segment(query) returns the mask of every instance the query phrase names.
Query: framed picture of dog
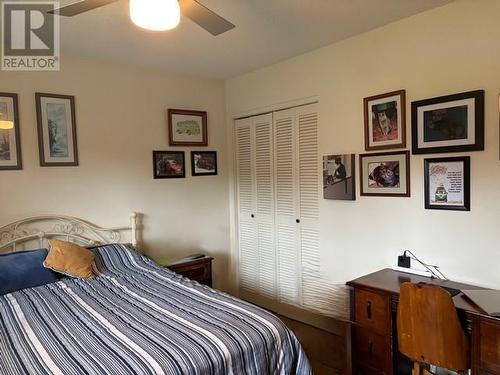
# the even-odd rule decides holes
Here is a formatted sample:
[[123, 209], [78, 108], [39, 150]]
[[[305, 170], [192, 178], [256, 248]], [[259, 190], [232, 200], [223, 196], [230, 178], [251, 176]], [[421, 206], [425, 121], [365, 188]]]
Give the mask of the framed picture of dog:
[[406, 94], [404, 89], [383, 94], [364, 98], [364, 117], [365, 139], [365, 150], [367, 151], [406, 148]]
[[410, 197], [410, 151], [402, 151], [400, 152], [361, 154], [359, 158], [360, 178], [361, 183], [360, 192], [360, 196], [376, 196], [399, 197]]
[[468, 92], [428, 99], [412, 102], [412, 150], [413, 154], [443, 153], [477, 151], [484, 150], [484, 90], [477, 90]]

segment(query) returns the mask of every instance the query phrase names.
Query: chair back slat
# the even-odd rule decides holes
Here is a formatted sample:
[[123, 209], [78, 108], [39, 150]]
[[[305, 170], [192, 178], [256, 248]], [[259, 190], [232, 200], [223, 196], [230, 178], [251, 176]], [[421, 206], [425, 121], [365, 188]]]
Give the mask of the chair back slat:
[[463, 330], [454, 304], [451, 295], [443, 289], [435, 286], [427, 285], [419, 285], [411, 283], [403, 283], [401, 287], [397, 316], [398, 343], [400, 352], [415, 362], [433, 365], [455, 371], [462, 371], [470, 368], [470, 351], [468, 339]]

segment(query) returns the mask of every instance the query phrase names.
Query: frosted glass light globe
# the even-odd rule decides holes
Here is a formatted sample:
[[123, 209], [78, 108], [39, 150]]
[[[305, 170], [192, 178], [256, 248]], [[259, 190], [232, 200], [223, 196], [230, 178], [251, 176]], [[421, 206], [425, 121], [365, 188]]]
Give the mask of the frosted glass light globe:
[[180, 23], [180, 8], [177, 0], [130, 0], [130, 16], [132, 21], [138, 26], [145, 29], [155, 31], [166, 31], [174, 28]]

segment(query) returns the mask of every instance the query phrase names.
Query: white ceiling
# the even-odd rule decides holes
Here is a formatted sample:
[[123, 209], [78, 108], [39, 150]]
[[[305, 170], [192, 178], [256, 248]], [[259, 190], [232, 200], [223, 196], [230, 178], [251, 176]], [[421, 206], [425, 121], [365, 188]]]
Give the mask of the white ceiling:
[[[233, 77], [367, 31], [426, 10], [449, 3], [454, 0], [198, 0], [203, 4], [235, 24], [236, 28], [215, 38], [185, 17], [181, 17], [181, 23], [176, 30], [158, 33], [145, 31], [132, 24], [128, 14], [128, 1], [122, 0], [116, 3], [70, 18], [61, 17], [61, 43], [62, 53], [98, 58], [158, 69], [223, 79]], [[74, 1], [61, 1], [66, 4]]]

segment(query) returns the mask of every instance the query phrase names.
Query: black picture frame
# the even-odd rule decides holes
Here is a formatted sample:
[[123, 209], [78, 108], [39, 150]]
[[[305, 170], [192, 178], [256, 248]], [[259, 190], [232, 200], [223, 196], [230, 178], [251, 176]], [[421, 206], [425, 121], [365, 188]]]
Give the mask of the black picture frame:
[[[185, 168], [185, 151], [153, 151], [153, 179], [169, 179], [184, 178], [186, 177]], [[173, 170], [167, 171], [161, 171], [159, 165], [161, 157], [170, 157], [177, 165], [181, 161], [180, 169], [177, 173]]]
[[[447, 210], [458, 211], [470, 211], [470, 156], [464, 156], [462, 157], [452, 157], [438, 158], [424, 159], [424, 190], [425, 208], [428, 209]], [[457, 162], [463, 163], [463, 204], [461, 205], [444, 204], [431, 204], [430, 199], [431, 194], [430, 189], [431, 180], [430, 173], [430, 168], [432, 164], [456, 163]]]
[[14, 126], [13, 130], [15, 135], [16, 157], [16, 161], [15, 165], [0, 165], [0, 171], [11, 170], [22, 170], [23, 168], [20, 132], [19, 107], [18, 100], [18, 95], [15, 93], [6, 93], [0, 92], [0, 98], [11, 100], [13, 109], [13, 118]]
[[[484, 98], [485, 94], [484, 90], [477, 90], [467, 92], [428, 99], [412, 102], [411, 106], [412, 120], [412, 154], [418, 154], [445, 153], [459, 152], [480, 151], [484, 150]], [[420, 142], [421, 128], [425, 125], [419, 122], [419, 108], [429, 106], [442, 104], [441, 108], [432, 109], [432, 111], [447, 109], [446, 104], [458, 101], [466, 100], [467, 99], [474, 99], [474, 123], [473, 125], [474, 143], [468, 145], [467, 141], [471, 136], [468, 127], [469, 123], [467, 119], [467, 138], [464, 139], [464, 144], [431, 146], [434, 141], [427, 141], [423, 140], [423, 144], [430, 144], [424, 148]], [[447, 122], [445, 117], [443, 117], [442, 124], [443, 128], [450, 133], [453, 123]], [[441, 142], [458, 143], [459, 138], [450, 138]], [[451, 105], [448, 108], [459, 108]]]
[[[191, 170], [192, 176], [213, 176], [218, 174], [217, 159], [217, 152], [215, 151], [191, 151]], [[197, 159], [198, 154], [200, 156], [206, 155], [204, 156], [209, 156], [213, 157], [213, 166], [212, 164], [209, 172], [197, 172], [196, 164], [198, 157]]]

